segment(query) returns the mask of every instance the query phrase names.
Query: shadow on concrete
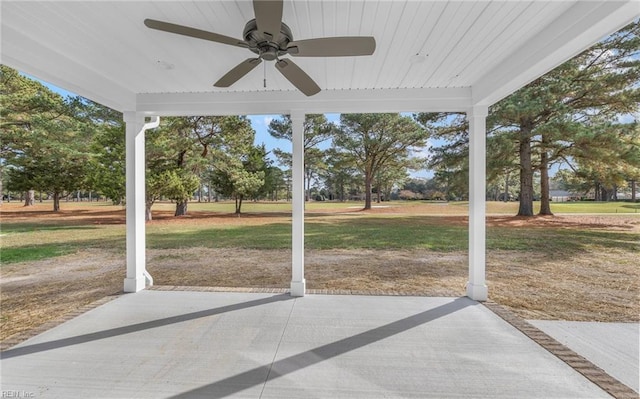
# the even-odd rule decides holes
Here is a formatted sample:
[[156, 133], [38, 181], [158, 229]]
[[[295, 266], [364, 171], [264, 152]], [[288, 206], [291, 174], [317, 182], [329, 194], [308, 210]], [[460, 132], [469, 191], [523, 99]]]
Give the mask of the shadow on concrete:
[[260, 384], [265, 384], [269, 381], [286, 375], [293, 372], [316, 364], [393, 336], [478, 303], [467, 298], [458, 298], [451, 302], [423, 312], [375, 328], [359, 334], [317, 347], [311, 350], [276, 361], [269, 365], [264, 365], [202, 387], [170, 397], [176, 399], [205, 398], [223, 398]]
[[76, 336], [52, 341], [23, 346], [0, 352], [0, 359], [7, 359], [60, 348], [84, 343], [113, 337], [183, 322], [225, 313], [262, 305], [293, 299], [289, 294], [280, 294], [274, 296], [220, 307], [144, 322]]

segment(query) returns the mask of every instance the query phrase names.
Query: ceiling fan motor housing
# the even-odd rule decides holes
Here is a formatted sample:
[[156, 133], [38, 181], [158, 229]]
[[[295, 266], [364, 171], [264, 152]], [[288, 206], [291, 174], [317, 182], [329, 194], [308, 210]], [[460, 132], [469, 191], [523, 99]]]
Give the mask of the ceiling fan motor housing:
[[281, 23], [281, 27], [279, 35], [276, 39], [267, 33], [262, 32], [258, 30], [256, 20], [252, 18], [245, 26], [243, 33], [243, 38], [249, 45], [249, 49], [258, 55], [261, 59], [269, 61], [277, 59], [279, 57], [288, 53], [287, 46], [293, 39], [291, 31], [289, 27], [285, 23]]

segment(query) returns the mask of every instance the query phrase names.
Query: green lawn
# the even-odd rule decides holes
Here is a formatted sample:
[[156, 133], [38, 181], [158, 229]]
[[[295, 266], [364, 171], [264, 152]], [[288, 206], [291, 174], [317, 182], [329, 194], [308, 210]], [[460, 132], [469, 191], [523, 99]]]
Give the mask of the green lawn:
[[[440, 216], [467, 215], [467, 203], [434, 203], [427, 206], [421, 201], [407, 202], [385, 202], [384, 206], [401, 207], [401, 212], [390, 214], [370, 214], [357, 211], [342, 213], [313, 213], [332, 209], [343, 209], [358, 205], [314, 202], [308, 204], [305, 226], [305, 247], [311, 249], [377, 249], [428, 249], [438, 251], [451, 251], [466, 250], [468, 246], [468, 232], [466, 224], [459, 219], [449, 220]], [[227, 216], [211, 217], [192, 224], [183, 219], [179, 223], [165, 222], [147, 224], [147, 246], [151, 249], [198, 247], [228, 247], [266, 249], [289, 249], [291, 244], [291, 225], [287, 203], [247, 203], [244, 211], [267, 214], [261, 217], [246, 215], [236, 219]], [[41, 259], [97, 248], [123, 253], [125, 249], [125, 227], [121, 224], [84, 224], [79, 220], [57, 220], [2, 222], [2, 264]], [[523, 227], [488, 227], [487, 232], [487, 250], [526, 250], [564, 253], [589, 248], [617, 248], [627, 250], [639, 250], [638, 236], [624, 231], [610, 231], [602, 229], [581, 229], [558, 227]], [[591, 203], [554, 204], [554, 211], [560, 213], [617, 213], [619, 209], [636, 213], [639, 204], [621, 203]], [[233, 203], [194, 203], [189, 205], [190, 212], [233, 212]], [[489, 207], [494, 213], [507, 212], [515, 203], [488, 203]], [[172, 204], [160, 204], [157, 210], [172, 209]]]
[[[561, 203], [555, 202], [551, 203], [552, 212], [561, 214], [566, 213], [600, 214], [619, 213], [640, 213], [640, 203], [620, 202], [600, 202], [587, 201], [583, 202], [565, 202]], [[416, 201], [388, 201], [373, 205], [374, 207], [401, 208], [402, 212], [424, 214], [457, 214], [464, 215], [468, 214], [468, 202], [464, 201], [456, 202]], [[255, 202], [247, 201], [242, 204], [242, 213], [291, 213], [291, 202]], [[341, 210], [356, 211], [364, 207], [364, 202], [357, 201], [341, 202], [320, 202], [312, 201], [305, 204], [306, 212], [325, 212], [333, 210]], [[233, 213], [235, 209], [233, 202], [225, 201], [226, 202], [199, 203], [195, 202], [189, 204], [189, 211], [199, 211], [229, 213]], [[487, 214], [516, 214], [518, 210], [518, 202], [507, 202], [487, 201]], [[175, 205], [170, 203], [159, 203], [154, 206], [153, 210], [174, 211]], [[534, 212], [539, 212], [540, 202], [534, 202]]]
[[552, 203], [552, 212], [559, 213], [576, 213], [587, 214], [610, 213], [622, 213], [620, 214], [631, 213], [640, 214], [640, 203], [622, 202], [588, 202], [574, 202]]
[[121, 225], [96, 226], [88, 225], [64, 225], [64, 221], [53, 224], [13, 223], [2, 222], [2, 236], [0, 256], [0, 264], [4, 265], [17, 262], [40, 260], [52, 257], [64, 255], [92, 248], [112, 249], [118, 251], [125, 251], [125, 228]]

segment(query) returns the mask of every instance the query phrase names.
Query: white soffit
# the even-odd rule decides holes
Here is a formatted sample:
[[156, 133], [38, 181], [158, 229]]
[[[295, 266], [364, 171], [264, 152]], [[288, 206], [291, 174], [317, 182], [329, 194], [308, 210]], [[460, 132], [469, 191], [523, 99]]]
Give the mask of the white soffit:
[[324, 90], [314, 97], [304, 97], [274, 69], [273, 62], [266, 62], [267, 89], [263, 87], [263, 67], [259, 67], [228, 89], [213, 88], [212, 83], [251, 54], [248, 50], [147, 29], [142, 23], [145, 18], [158, 19], [240, 38], [246, 21], [253, 18], [252, 2], [248, 1], [5, 1], [1, 3], [2, 35], [2, 63], [119, 110], [130, 110], [167, 115], [214, 113], [228, 114], [279, 113], [298, 108], [311, 112], [462, 111], [474, 104], [492, 104], [640, 15], [640, 3], [636, 1], [470, 1], [364, 0], [284, 1], [283, 21], [291, 28], [295, 39], [331, 36], [372, 35], [378, 41], [375, 55], [368, 57], [318, 58], [296, 57], [296, 61]]

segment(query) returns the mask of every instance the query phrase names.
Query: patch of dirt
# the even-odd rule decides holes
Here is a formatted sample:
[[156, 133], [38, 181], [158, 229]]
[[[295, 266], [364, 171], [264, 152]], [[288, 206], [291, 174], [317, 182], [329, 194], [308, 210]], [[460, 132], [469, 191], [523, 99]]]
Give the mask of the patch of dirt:
[[[73, 207], [56, 212], [50, 211], [51, 205], [36, 203], [35, 207], [24, 208], [21, 203], [14, 202], [8, 203], [4, 202], [0, 208], [1, 219], [12, 222], [63, 222], [67, 225], [84, 224], [125, 224], [126, 218], [124, 207], [105, 205], [95, 206], [72, 203]], [[579, 214], [573, 215], [566, 215], [525, 217], [498, 215], [488, 215], [486, 224], [490, 227], [563, 228], [596, 229], [631, 230], [640, 232], [640, 214], [584, 215]], [[218, 225], [232, 224], [237, 225], [256, 225], [291, 220], [291, 214], [284, 212], [246, 213], [239, 215], [229, 213], [198, 211], [176, 218], [171, 210], [154, 210], [152, 224], [188, 224], [193, 225], [214, 223]], [[429, 204], [406, 207], [396, 206], [380, 207], [365, 211], [351, 208], [346, 203], [344, 209], [334, 208], [304, 212], [307, 217], [348, 214], [355, 216], [361, 215], [396, 214], [433, 216], [445, 224], [464, 226], [468, 225], [468, 216], [462, 215], [467, 209], [443, 203]], [[437, 212], [435, 217], [432, 209], [442, 209], [447, 211]]]
[[602, 215], [563, 215], [559, 216], [536, 216], [532, 218], [512, 216], [487, 216], [487, 226], [496, 227], [516, 227], [539, 228], [567, 228], [590, 229], [624, 230], [626, 231], [633, 230], [640, 231], [640, 217], [628, 216]]
[[0, 340], [4, 340], [14, 335], [37, 327], [106, 296], [121, 292], [124, 277], [125, 263], [123, 256], [103, 251], [92, 250], [40, 261], [2, 265], [2, 275], [0, 279], [0, 300], [1, 306]]
[[[510, 308], [524, 318], [595, 321], [638, 322], [640, 313], [640, 270], [626, 252], [594, 253], [586, 252], [566, 262], [542, 253], [514, 251], [490, 251], [487, 258], [487, 276], [491, 299]], [[92, 250], [47, 260], [3, 266], [0, 282], [2, 310], [0, 340], [5, 340], [19, 333], [36, 327], [106, 296], [121, 292], [125, 269], [125, 255], [102, 250]], [[433, 296], [465, 295], [468, 265], [466, 252], [443, 253], [424, 250], [312, 250], [305, 253], [305, 277], [309, 289], [337, 289], [397, 291]], [[157, 285], [236, 287], [289, 287], [291, 252], [279, 250], [250, 250], [231, 248], [221, 249], [201, 248], [147, 250], [148, 269]]]

